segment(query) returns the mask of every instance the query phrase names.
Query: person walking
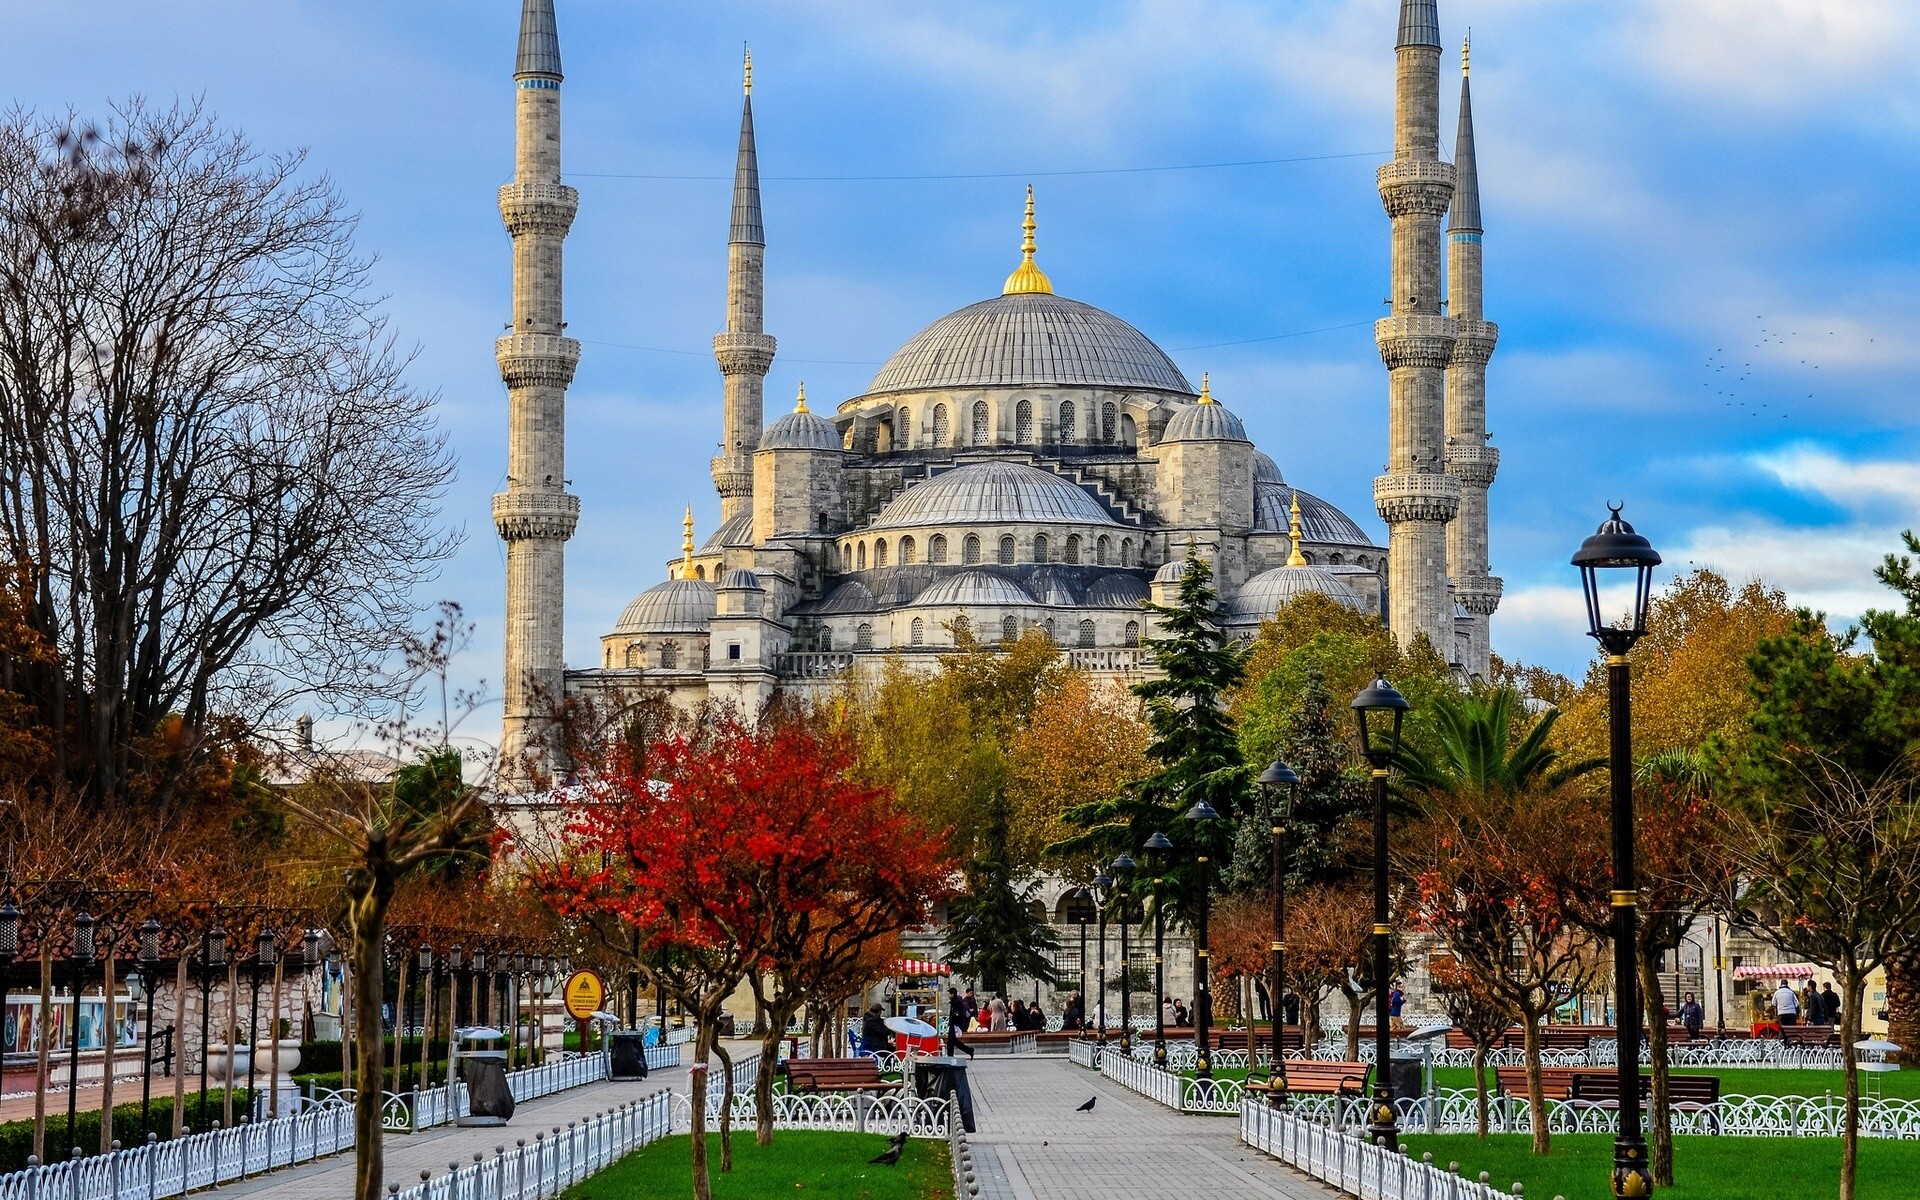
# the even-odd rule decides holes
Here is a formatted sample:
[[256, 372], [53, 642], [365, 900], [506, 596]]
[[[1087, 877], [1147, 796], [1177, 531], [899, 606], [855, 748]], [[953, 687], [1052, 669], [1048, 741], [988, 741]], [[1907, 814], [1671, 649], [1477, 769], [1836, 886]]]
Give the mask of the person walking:
[[1696, 1040], [1701, 1037], [1704, 1024], [1704, 1009], [1696, 1000], [1694, 993], [1688, 991], [1685, 995], [1678, 1014], [1682, 1025], [1686, 1029], [1689, 1039]]
[[1773, 997], [1776, 1021], [1783, 1028], [1798, 1025], [1800, 1017], [1800, 999], [1788, 981], [1782, 980]]
[[1401, 1017], [1405, 998], [1403, 990], [1399, 986], [1395, 986], [1390, 989], [1388, 1000], [1390, 1017], [1396, 1019]]
[[1007, 1004], [1002, 996], [996, 995], [990, 1002], [988, 1006], [988, 1029], [992, 1032], [1004, 1032], [1010, 1028]]
[[945, 1045], [949, 1057], [964, 1053], [969, 1059], [976, 1053], [962, 1041], [960, 1035], [965, 1032], [969, 1018], [964, 999], [956, 989], [949, 987], [948, 1026]]
[[875, 1003], [870, 1006], [862, 1020], [860, 1036], [862, 1056], [869, 1056], [892, 1049], [891, 1031], [885, 1026], [882, 1005]]
[[1804, 1024], [1813, 1025], [1823, 1024], [1824, 1006], [1813, 982], [1810, 978], [1803, 986], [1800, 993], [1800, 1003]]

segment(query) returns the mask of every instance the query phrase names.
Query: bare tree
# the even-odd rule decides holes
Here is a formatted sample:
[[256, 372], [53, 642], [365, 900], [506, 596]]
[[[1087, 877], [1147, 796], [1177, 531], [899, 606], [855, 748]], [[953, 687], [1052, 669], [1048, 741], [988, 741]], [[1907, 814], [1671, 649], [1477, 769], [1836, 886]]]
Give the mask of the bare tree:
[[21, 665], [21, 692], [53, 735], [54, 770], [96, 800], [167, 799], [219, 716], [254, 724], [297, 700], [352, 709], [387, 690], [380, 665], [399, 649], [417, 614], [413, 593], [453, 547], [435, 511], [454, 464], [425, 397], [403, 384], [405, 364], [368, 289], [369, 261], [353, 247], [356, 220], [328, 180], [311, 175], [301, 154], [264, 156], [191, 106], [160, 109], [135, 100], [117, 106], [103, 126], [16, 110], [0, 122], [0, 559], [24, 567], [22, 610], [56, 658]]

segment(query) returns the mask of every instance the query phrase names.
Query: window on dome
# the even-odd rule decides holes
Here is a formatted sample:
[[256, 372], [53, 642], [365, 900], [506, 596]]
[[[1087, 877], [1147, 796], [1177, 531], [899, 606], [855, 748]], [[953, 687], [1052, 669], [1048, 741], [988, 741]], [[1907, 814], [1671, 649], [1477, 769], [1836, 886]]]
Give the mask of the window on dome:
[[1032, 402], [1023, 399], [1016, 405], [1015, 442], [1019, 444], [1031, 444], [1033, 440]]
[[873, 626], [869, 623], [861, 623], [856, 629], [856, 649], [861, 650], [871, 650], [873, 646]]
[[1049, 640], [1055, 640], [1055, 624], [1053, 618], [1047, 618], [1042, 623], [1042, 629]]
[[977, 445], [985, 444], [988, 440], [989, 428], [989, 409], [986, 401], [976, 401], [972, 408], [972, 444]]
[[915, 440], [910, 409], [903, 406], [898, 411], [895, 426], [896, 449], [904, 450], [909, 449], [913, 446]]
[[945, 535], [936, 534], [929, 540], [928, 561], [934, 564], [945, 564], [947, 560], [947, 541]]
[[888, 546], [885, 538], [876, 540], [874, 547], [874, 565], [876, 569], [885, 568], [888, 564]]
[[857, 566], [859, 570], [863, 571], [867, 569], [867, 547], [865, 543], [861, 543], [858, 547], [857, 554]]
[[1129, 621], [1125, 627], [1124, 644], [1129, 647], [1138, 647], [1140, 639], [1140, 624], [1136, 621]]
[[1015, 539], [1010, 535], [1001, 537], [999, 545], [999, 560], [1000, 564], [1012, 565], [1015, 560]]
[[917, 548], [915, 539], [910, 536], [906, 536], [901, 539], [900, 546], [900, 560], [903, 565], [909, 565], [917, 562]]
[[1334, 553], [1329, 556], [1329, 564], [1336, 566], [1343, 565], [1343, 555], [1338, 553]]
[[1110, 558], [1110, 540], [1107, 536], [1103, 535], [1096, 540], [1096, 564], [1101, 565], [1108, 565]]
[[820, 651], [831, 651], [833, 647], [833, 630], [829, 627], [823, 626], [819, 628], [817, 645]]
[[701, 580], [705, 580], [705, 570], [703, 565], [697, 565], [695, 568], [695, 578]]
[[644, 643], [637, 642], [627, 645], [625, 659], [625, 666], [630, 669], [643, 668], [645, 664], [645, 657], [646, 647]]
[[662, 669], [671, 670], [677, 669], [679, 658], [679, 648], [677, 642], [668, 641], [662, 643], [660, 649], [660, 665]]
[[1117, 410], [1115, 403], [1108, 402], [1103, 405], [1101, 415], [1101, 441], [1111, 444], [1115, 439], [1116, 433]]
[[1073, 443], [1076, 439], [1075, 425], [1077, 413], [1074, 404], [1070, 401], [1061, 403], [1058, 412], [1058, 440], [1063, 443]]
[[1001, 641], [1009, 643], [1017, 640], [1019, 633], [1018, 619], [1010, 615], [1002, 618], [1001, 625]]
[[925, 632], [925, 624], [922, 618], [914, 617], [910, 625], [910, 644], [914, 646], [920, 646], [924, 644]]
[[962, 612], [955, 617], [951, 627], [957, 639], [971, 634], [970, 619]]
[[1123, 539], [1121, 546], [1121, 566], [1130, 567], [1134, 565], [1133, 556], [1133, 545], [1130, 539]]
[[1084, 619], [1079, 622], [1078, 633], [1078, 647], [1083, 648], [1091, 648], [1095, 647], [1096, 633], [1095, 622], [1090, 619]]
[[1080, 539], [1078, 535], [1070, 535], [1065, 542], [1063, 561], [1071, 565], [1078, 565], [1080, 561]]
[[702, 643], [700, 650], [700, 665], [699, 669], [703, 672], [707, 671], [710, 667], [711, 659], [711, 645], [708, 643]]
[[981, 543], [978, 535], [967, 535], [963, 542], [963, 563], [967, 565], [978, 564], [981, 560]]
[[1049, 561], [1049, 551], [1047, 535], [1037, 534], [1033, 542], [1033, 562], [1038, 563], [1045, 563]]
[[946, 446], [949, 438], [949, 427], [948, 412], [945, 404], [939, 404], [934, 407], [932, 422], [932, 445], [937, 446]]
[[844, 573], [853, 570], [853, 549], [851, 545], [843, 544], [841, 548], [841, 568]]

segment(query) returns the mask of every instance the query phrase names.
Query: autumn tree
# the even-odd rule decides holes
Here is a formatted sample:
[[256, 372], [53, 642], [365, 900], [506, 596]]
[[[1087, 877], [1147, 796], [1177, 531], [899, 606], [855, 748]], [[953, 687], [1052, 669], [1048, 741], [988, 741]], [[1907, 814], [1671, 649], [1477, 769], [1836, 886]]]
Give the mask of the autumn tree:
[[1473, 1049], [1476, 1109], [1476, 1133], [1483, 1139], [1489, 1134], [1489, 1093], [1487, 1077], [1487, 1059], [1519, 1017], [1518, 1011], [1489, 983], [1451, 954], [1435, 954], [1428, 959], [1428, 973], [1435, 992], [1444, 1005], [1452, 1024], [1470, 1039]]
[[[1358, 1060], [1361, 1019], [1367, 1002], [1374, 995], [1372, 902], [1369, 888], [1352, 880], [1311, 886], [1288, 900], [1286, 973], [1289, 988], [1301, 997], [1303, 1036], [1310, 1047], [1319, 1036], [1323, 998], [1332, 992], [1344, 997], [1348, 1012], [1344, 1030], [1346, 1062]], [[1402, 961], [1404, 948], [1397, 936], [1390, 950], [1390, 970], [1397, 970]]]

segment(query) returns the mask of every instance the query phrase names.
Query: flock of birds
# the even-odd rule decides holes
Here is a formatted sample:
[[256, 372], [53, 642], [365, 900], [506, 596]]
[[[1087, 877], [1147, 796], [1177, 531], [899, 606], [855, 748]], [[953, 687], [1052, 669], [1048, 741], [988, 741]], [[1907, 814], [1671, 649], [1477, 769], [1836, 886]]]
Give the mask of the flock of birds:
[[[1785, 421], [1791, 417], [1791, 404], [1778, 387], [1756, 395], [1745, 387], [1753, 377], [1755, 351], [1768, 350], [1777, 359], [1782, 349], [1808, 355], [1799, 359], [1799, 365], [1817, 371], [1821, 369], [1797, 330], [1782, 331], [1768, 328], [1763, 324], [1758, 326], [1759, 338], [1743, 351], [1730, 355], [1725, 347], [1717, 348], [1705, 362], [1710, 376], [1700, 385], [1721, 398], [1725, 407], [1731, 407], [1751, 417], [1776, 416]], [[1805, 399], [1814, 399], [1818, 393], [1808, 392]], [[1764, 322], [1767, 318], [1757, 314], [1755, 322]], [[1828, 338], [1837, 337], [1837, 331], [1829, 331]], [[1773, 399], [1759, 399], [1759, 394], [1769, 395]]]

